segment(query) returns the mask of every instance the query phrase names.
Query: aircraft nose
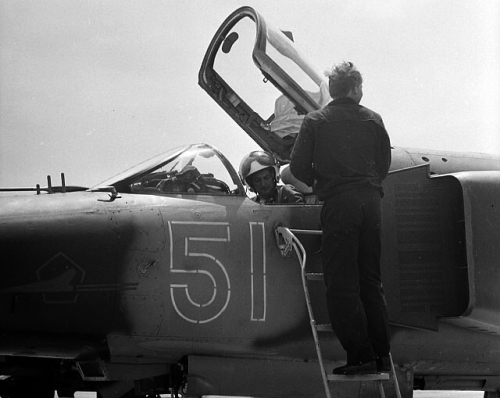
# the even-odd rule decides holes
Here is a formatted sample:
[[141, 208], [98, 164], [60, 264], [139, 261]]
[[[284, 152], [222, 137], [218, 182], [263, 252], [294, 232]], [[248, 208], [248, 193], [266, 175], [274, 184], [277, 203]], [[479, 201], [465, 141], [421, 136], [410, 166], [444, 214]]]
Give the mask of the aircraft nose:
[[112, 315], [115, 291], [109, 289], [117, 284], [116, 255], [118, 236], [111, 226], [109, 216], [95, 208], [95, 197], [90, 201], [94, 207], [83, 210], [89, 203], [79, 193], [30, 195], [26, 197], [0, 198], [0, 253], [2, 260], [0, 271], [0, 307], [3, 329], [28, 330], [35, 328], [45, 331], [63, 332], [68, 331], [96, 332], [103, 325], [108, 325]]

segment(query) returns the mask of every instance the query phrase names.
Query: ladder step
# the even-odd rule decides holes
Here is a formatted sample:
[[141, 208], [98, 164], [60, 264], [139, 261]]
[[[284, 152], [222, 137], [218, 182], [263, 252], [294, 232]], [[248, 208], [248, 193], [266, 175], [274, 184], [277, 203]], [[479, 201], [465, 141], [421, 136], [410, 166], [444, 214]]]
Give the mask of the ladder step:
[[316, 327], [317, 331], [324, 332], [332, 332], [333, 330], [331, 324], [317, 324]]
[[318, 235], [322, 235], [322, 230], [313, 230], [295, 229], [290, 229], [291, 232], [295, 234], [301, 234]]
[[328, 381], [348, 381], [346, 382], [359, 381], [361, 382], [366, 381], [382, 381], [391, 379], [389, 373], [376, 373], [378, 374], [355, 375], [339, 375], [333, 374], [327, 375]]
[[324, 280], [324, 274], [322, 273], [305, 273], [307, 280], [311, 280], [322, 281]]

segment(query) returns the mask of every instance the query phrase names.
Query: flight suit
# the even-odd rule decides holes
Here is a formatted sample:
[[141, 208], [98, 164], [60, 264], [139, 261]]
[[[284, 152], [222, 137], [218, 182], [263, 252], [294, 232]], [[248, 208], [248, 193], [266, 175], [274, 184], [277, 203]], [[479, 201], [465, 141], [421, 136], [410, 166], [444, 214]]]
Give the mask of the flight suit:
[[299, 204], [304, 203], [304, 197], [302, 193], [297, 190], [294, 186], [288, 184], [284, 185], [279, 185], [276, 187], [276, 191], [273, 197], [267, 200], [263, 200], [258, 194], [252, 200], [258, 203], [265, 204], [281, 204], [285, 203], [292, 204]]

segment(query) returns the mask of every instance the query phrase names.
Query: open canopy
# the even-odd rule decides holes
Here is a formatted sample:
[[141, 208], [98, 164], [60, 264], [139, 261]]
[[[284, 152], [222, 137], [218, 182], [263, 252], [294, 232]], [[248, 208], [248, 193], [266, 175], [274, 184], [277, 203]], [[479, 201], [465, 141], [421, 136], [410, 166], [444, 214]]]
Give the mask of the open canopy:
[[289, 163], [290, 154], [303, 117], [308, 112], [318, 109], [330, 101], [326, 79], [321, 72], [311, 65], [296, 47], [289, 32], [283, 32], [273, 27], [258, 13], [250, 7], [242, 7], [231, 14], [217, 31], [205, 55], [199, 74], [199, 84], [263, 149], [273, 153], [280, 163]]

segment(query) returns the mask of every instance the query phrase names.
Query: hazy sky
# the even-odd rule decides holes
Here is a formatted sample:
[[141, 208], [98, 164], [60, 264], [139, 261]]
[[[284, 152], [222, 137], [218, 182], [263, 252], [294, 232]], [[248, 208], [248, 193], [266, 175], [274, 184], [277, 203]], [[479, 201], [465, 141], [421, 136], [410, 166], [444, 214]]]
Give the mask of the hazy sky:
[[397, 146], [500, 154], [500, 2], [496, 0], [355, 0], [345, 1], [261, 0], [234, 1], [102, 0], [0, 0], [0, 186], [24, 186], [45, 185], [48, 173], [58, 185], [60, 172], [65, 172], [67, 184], [89, 186], [170, 148], [191, 142], [206, 142], [219, 148], [237, 168], [243, 154], [257, 148], [255, 143], [225, 114], [197, 84], [197, 74], [206, 49], [218, 27], [231, 12], [243, 5], [253, 6], [277, 27], [293, 31], [296, 44], [322, 69], [343, 60], [353, 61], [363, 74], [365, 95], [362, 103], [382, 114], [393, 144]]

